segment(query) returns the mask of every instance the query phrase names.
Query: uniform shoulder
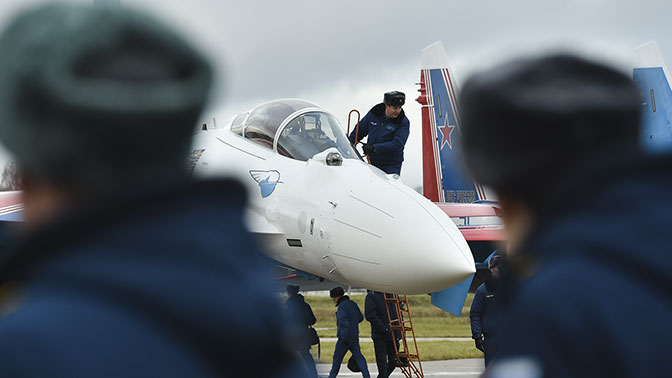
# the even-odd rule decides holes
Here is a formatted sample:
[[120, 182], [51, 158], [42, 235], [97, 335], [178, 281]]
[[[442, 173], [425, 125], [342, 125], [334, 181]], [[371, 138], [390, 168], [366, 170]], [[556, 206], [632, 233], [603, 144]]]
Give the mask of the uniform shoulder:
[[601, 286], [593, 280], [594, 269], [600, 268], [579, 259], [571, 258], [565, 258], [543, 264], [532, 277], [520, 284], [511, 300], [511, 313], [513, 317], [523, 319], [529, 317], [527, 321], [536, 322], [547, 322], [553, 318], [563, 324], [571, 318], [562, 316], [569, 311], [576, 312], [585, 311], [587, 305], [600, 295], [596, 287]]
[[379, 103], [371, 108], [369, 112], [371, 114], [379, 118], [383, 117], [383, 116], [385, 113], [385, 107], [384, 103]]

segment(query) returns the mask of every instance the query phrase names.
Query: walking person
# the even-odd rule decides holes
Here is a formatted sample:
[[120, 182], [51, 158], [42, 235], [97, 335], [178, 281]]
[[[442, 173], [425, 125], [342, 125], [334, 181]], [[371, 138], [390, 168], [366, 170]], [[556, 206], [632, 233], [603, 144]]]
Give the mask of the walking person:
[[370, 376], [365, 359], [361, 352], [359, 342], [359, 324], [364, 318], [357, 304], [351, 300], [344, 292], [343, 288], [336, 287], [330, 290], [330, 296], [338, 308], [336, 313], [337, 317], [337, 341], [334, 352], [332, 366], [329, 374], [329, 378], [335, 378], [338, 374], [345, 355], [348, 350], [351, 352], [364, 378], [370, 378]]
[[316, 319], [310, 305], [306, 302], [304, 297], [299, 292], [300, 287], [296, 285], [287, 285], [286, 290], [288, 297], [286, 304], [286, 314], [289, 327], [288, 333], [293, 346], [300, 356], [306, 369], [308, 376], [315, 378], [318, 376], [315, 363], [310, 351], [312, 343], [312, 331], [310, 327], [316, 323]]

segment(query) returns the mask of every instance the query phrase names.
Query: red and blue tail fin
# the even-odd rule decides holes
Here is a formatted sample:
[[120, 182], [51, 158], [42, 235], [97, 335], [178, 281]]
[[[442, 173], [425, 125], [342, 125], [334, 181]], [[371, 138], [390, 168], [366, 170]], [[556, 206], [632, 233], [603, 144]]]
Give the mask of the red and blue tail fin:
[[633, 73], [633, 79], [640, 87], [642, 102], [642, 143], [647, 150], [653, 153], [667, 153], [672, 152], [672, 89], [670, 85], [670, 77], [658, 45], [654, 40], [642, 45], [636, 49], [636, 58]]
[[420, 95], [417, 100], [422, 106], [423, 189], [425, 197], [435, 202], [473, 203], [478, 200], [488, 200], [486, 194], [481, 185], [475, 184], [464, 175], [455, 152], [459, 147], [460, 140], [459, 133], [459, 116], [456, 104], [458, 89], [452, 73], [449, 67], [446, 52], [441, 42], [436, 42], [422, 50], [421, 61]]

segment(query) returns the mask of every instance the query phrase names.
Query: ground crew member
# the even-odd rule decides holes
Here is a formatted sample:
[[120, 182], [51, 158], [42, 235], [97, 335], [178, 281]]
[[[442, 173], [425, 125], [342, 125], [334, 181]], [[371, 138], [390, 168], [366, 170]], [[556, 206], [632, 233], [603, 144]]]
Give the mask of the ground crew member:
[[386, 173], [390, 174], [394, 173], [399, 175], [404, 157], [403, 151], [409, 135], [410, 123], [402, 108], [405, 102], [405, 94], [398, 91], [384, 93], [384, 102], [376, 105], [360, 120], [359, 127], [352, 131], [349, 137], [350, 142], [356, 145], [360, 140], [368, 135], [367, 143], [364, 143], [362, 148], [365, 154], [370, 158], [371, 164], [377, 167]]
[[479, 286], [474, 296], [469, 315], [471, 324], [472, 337], [475, 341], [476, 348], [483, 352], [486, 366], [491, 362], [496, 353], [497, 349], [496, 341], [500, 326], [501, 310], [499, 300], [500, 261], [501, 256], [495, 255], [488, 260], [488, 267], [489, 273], [487, 278], [484, 283]]
[[466, 165], [474, 180], [496, 190], [508, 236], [508, 267], [503, 276], [502, 296], [506, 301], [496, 360], [488, 368], [488, 377], [659, 377], [671, 375], [666, 355], [672, 330], [665, 321], [672, 318], [671, 279], [672, 264], [670, 222], [672, 211], [672, 154], [647, 155], [640, 146], [640, 113], [643, 106], [652, 107], [653, 92], [642, 95], [629, 77], [607, 66], [570, 55], [552, 55], [512, 62], [474, 76], [464, 84], [460, 99], [462, 143]]
[[330, 290], [330, 296], [338, 308], [336, 313], [337, 317], [337, 341], [334, 352], [332, 367], [329, 374], [329, 378], [335, 378], [338, 374], [342, 362], [345, 355], [348, 350], [351, 352], [364, 378], [370, 378], [368, 368], [364, 357], [361, 352], [359, 342], [359, 332], [358, 325], [364, 318], [357, 304], [351, 300], [344, 294], [344, 290], [340, 287], [336, 287]]
[[242, 185], [229, 180], [201, 182], [188, 177], [185, 168], [193, 131], [207, 99], [212, 80], [211, 67], [201, 54], [170, 28], [148, 16], [125, 8], [68, 4], [47, 4], [24, 12], [8, 24], [0, 38], [0, 139], [18, 161], [25, 205], [23, 231], [16, 246], [0, 263], [1, 307], [4, 311], [0, 320], [0, 377], [304, 377], [304, 371], [286, 344], [281, 307], [263, 261], [242, 221], [246, 194]]
[[[371, 328], [371, 337], [373, 341], [378, 371], [378, 378], [386, 378], [390, 375], [397, 365], [396, 350], [398, 347], [398, 340], [393, 336], [389, 326], [388, 312], [385, 302], [385, 293], [373, 291], [369, 290], [365, 300], [365, 318], [370, 322]], [[394, 320], [397, 319], [396, 311], [391, 308], [389, 316]], [[397, 344], [395, 349], [395, 343]]]
[[309, 327], [316, 323], [316, 319], [310, 305], [299, 292], [299, 286], [295, 285], [287, 285], [286, 290], [288, 297], [286, 304], [286, 310], [287, 320], [289, 324], [289, 333], [294, 347], [300, 354], [309, 377], [317, 378], [318, 375], [313, 357], [310, 353], [311, 343], [311, 330]]

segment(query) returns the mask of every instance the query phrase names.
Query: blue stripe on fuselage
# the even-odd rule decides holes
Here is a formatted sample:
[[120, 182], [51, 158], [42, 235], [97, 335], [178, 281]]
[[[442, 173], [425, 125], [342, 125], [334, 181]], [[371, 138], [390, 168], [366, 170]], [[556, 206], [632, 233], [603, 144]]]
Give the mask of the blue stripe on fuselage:
[[[443, 179], [443, 188], [446, 202], [472, 202], [477, 198], [473, 182], [466, 178], [459, 163], [458, 156], [453, 152], [459, 150], [460, 145], [459, 131], [456, 126], [457, 124], [455, 113], [452, 107], [447, 87], [441, 69], [429, 69], [432, 90], [434, 109], [434, 118], [436, 122], [440, 160]], [[443, 135], [451, 130], [446, 126], [451, 126], [455, 127], [450, 136], [451, 145], [444, 141], [448, 137]]]
[[672, 151], [672, 91], [662, 68], [660, 67], [654, 67], [652, 68], [635, 68], [633, 71], [633, 79], [636, 81], [640, 88], [642, 107], [642, 124], [641, 139], [644, 147], [649, 151], [655, 153], [663, 153]]

